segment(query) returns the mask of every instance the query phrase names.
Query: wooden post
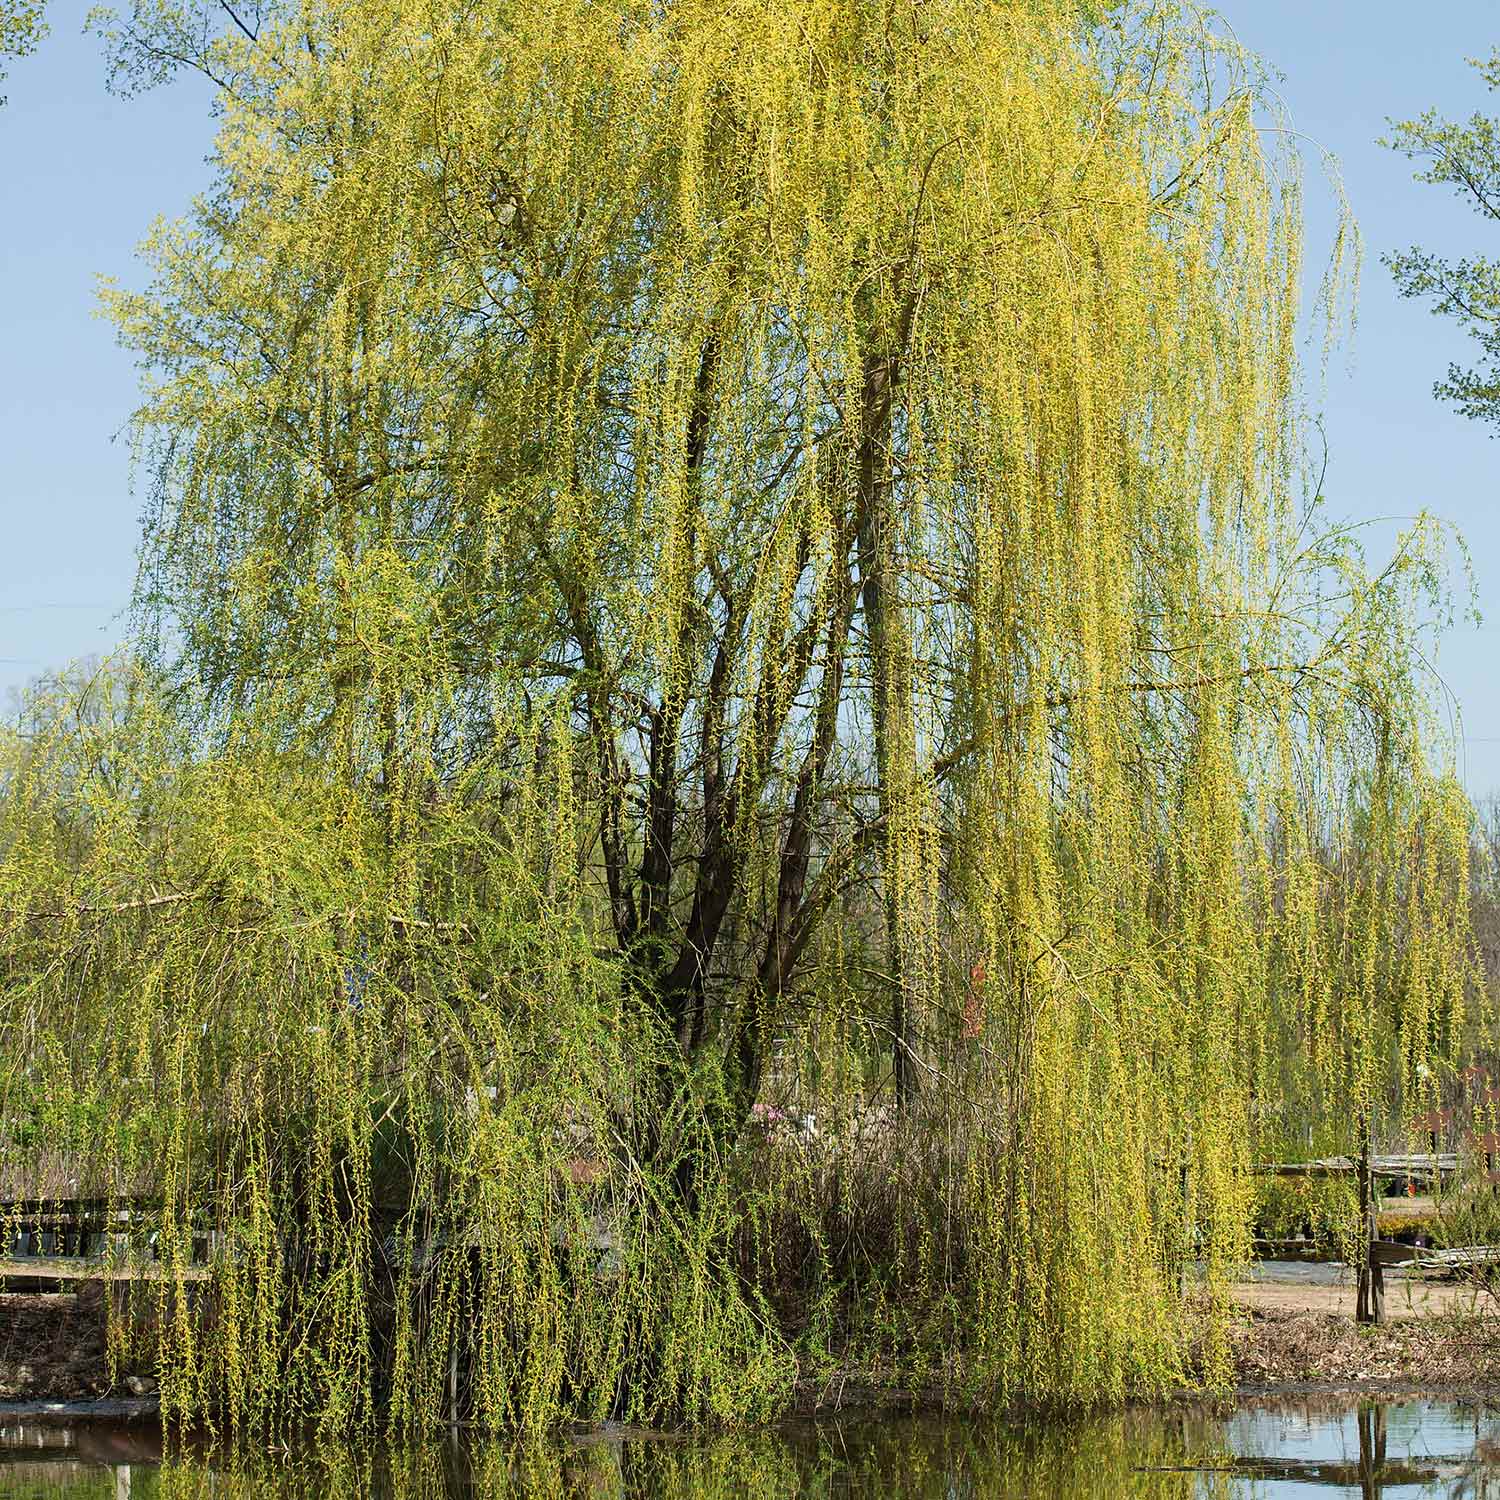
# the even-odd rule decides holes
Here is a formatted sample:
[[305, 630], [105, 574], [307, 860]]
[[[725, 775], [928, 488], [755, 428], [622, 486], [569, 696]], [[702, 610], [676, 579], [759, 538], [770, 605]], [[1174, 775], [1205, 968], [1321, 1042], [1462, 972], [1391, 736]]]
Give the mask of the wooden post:
[[1375, 1245], [1378, 1235], [1378, 1222], [1372, 1170], [1371, 1119], [1367, 1109], [1361, 1132], [1361, 1147], [1358, 1166], [1359, 1205], [1364, 1243], [1364, 1252], [1358, 1275], [1356, 1319], [1359, 1323], [1381, 1324], [1385, 1321], [1383, 1271], [1376, 1258]]
[[1362, 1134], [1361, 1149], [1358, 1161], [1358, 1174], [1359, 1220], [1366, 1235], [1366, 1247], [1364, 1261], [1358, 1266], [1357, 1277], [1356, 1321], [1360, 1323], [1369, 1322], [1370, 1284], [1371, 1270], [1368, 1239], [1368, 1226], [1370, 1199], [1368, 1132]]

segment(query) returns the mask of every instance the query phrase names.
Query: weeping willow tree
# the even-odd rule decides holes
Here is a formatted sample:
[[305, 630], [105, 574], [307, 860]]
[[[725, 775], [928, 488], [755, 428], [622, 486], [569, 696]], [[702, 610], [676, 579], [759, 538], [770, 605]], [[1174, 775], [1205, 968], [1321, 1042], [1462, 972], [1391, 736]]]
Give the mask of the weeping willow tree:
[[[1210, 1304], [1246, 1233], [1245, 1163], [1273, 1008], [1312, 1031], [1365, 1024], [1401, 985], [1416, 1056], [1462, 1001], [1462, 808], [1427, 772], [1413, 630], [1437, 548], [1423, 529], [1374, 577], [1306, 505], [1297, 388], [1298, 182], [1248, 60], [1183, 6], [827, 0], [733, 4], [505, 0], [485, 7], [312, 0], [210, 22], [155, 3], [113, 25], [120, 79], [143, 83], [187, 65], [215, 80], [220, 115], [215, 189], [149, 240], [150, 287], [107, 299], [149, 376], [138, 428], [147, 498], [130, 711], [94, 717], [39, 706], [6, 757], [0, 873], [7, 1171], [56, 1170], [151, 1204], [164, 1260], [150, 1319], [169, 1412], [249, 1431], [285, 1423], [540, 1426], [566, 1416], [739, 1421], [782, 1409], [796, 1380], [861, 1357], [969, 1399], [1103, 1402], [1225, 1368], [1221, 1322], [1182, 1310], [1183, 1257], [1206, 1258]], [[1322, 858], [1329, 836], [1375, 828], [1362, 884]], [[794, 1140], [774, 1120], [816, 1114]]]

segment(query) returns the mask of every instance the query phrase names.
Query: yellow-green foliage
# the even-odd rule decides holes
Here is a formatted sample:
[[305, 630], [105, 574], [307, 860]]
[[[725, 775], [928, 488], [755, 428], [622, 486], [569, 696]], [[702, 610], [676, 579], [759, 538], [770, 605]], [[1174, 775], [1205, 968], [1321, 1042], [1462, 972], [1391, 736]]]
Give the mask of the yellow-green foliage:
[[[148, 486], [135, 704], [101, 721], [45, 712], [7, 761], [0, 892], [8, 1101], [44, 1086], [78, 1095], [79, 1151], [115, 1191], [162, 1195], [168, 1256], [213, 1225], [214, 1284], [195, 1309], [169, 1284], [158, 1312], [168, 1408], [238, 1424], [437, 1425], [457, 1341], [465, 1409], [483, 1424], [538, 1427], [570, 1415], [737, 1422], [780, 1409], [796, 1374], [844, 1358], [904, 1361], [966, 1398], [1084, 1403], [1161, 1390], [1182, 1373], [1181, 1262], [1202, 1253], [1212, 1291], [1246, 1243], [1251, 1102], [1269, 1075], [1271, 1018], [1322, 1040], [1320, 1085], [1346, 1103], [1366, 1094], [1377, 1032], [1421, 1057], [1451, 1026], [1463, 989], [1465, 809], [1427, 770], [1411, 633], [1439, 548], [1424, 524], [1378, 576], [1304, 504], [1295, 345], [1299, 183], [1249, 61], [1185, 7], [850, 0], [649, 4], [623, 0], [314, 0], [265, 10], [255, 38], [155, 3], [115, 26], [121, 68], [146, 79], [177, 58], [219, 84], [218, 182], [189, 218], [152, 234], [148, 291], [109, 293], [109, 310], [152, 374], [138, 428]], [[753, 1106], [776, 1099], [821, 1117], [815, 1139], [765, 1139]]]
[[0, 81], [6, 76], [5, 63], [11, 58], [25, 56], [32, 52], [46, 31], [43, 6], [28, 0], [0, 0]]
[[496, 1500], [544, 1494], [581, 1500], [603, 1495], [616, 1500], [773, 1500], [792, 1494], [812, 1500], [896, 1488], [918, 1500], [945, 1500], [954, 1493], [1024, 1495], [1039, 1500], [1186, 1500], [1234, 1493], [1222, 1418], [1186, 1407], [1163, 1414], [1146, 1411], [1057, 1423], [1000, 1426], [981, 1420], [951, 1422], [896, 1416], [871, 1420], [789, 1424], [770, 1432], [698, 1437], [688, 1442], [625, 1438], [543, 1444], [410, 1447], [363, 1461], [345, 1446], [276, 1460], [174, 1457], [160, 1471], [136, 1470], [136, 1482], [163, 1500], [198, 1496], [209, 1479], [225, 1500], [343, 1500], [376, 1492], [400, 1500], [442, 1500], [455, 1489]]

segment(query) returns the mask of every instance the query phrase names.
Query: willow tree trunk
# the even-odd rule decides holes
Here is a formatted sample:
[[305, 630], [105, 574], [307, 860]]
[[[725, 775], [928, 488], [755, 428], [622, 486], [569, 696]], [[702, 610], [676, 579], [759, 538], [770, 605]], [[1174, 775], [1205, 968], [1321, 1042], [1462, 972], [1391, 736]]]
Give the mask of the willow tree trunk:
[[857, 470], [857, 551], [863, 619], [871, 668], [872, 719], [880, 818], [885, 831], [882, 894], [886, 965], [891, 991], [889, 1025], [893, 1058], [893, 1078], [898, 1107], [905, 1109], [915, 1092], [910, 952], [903, 938], [902, 883], [898, 870], [901, 815], [912, 799], [915, 750], [911, 642], [895, 587], [897, 527], [892, 482], [893, 412], [916, 295], [908, 292], [893, 350], [868, 353], [863, 361]]

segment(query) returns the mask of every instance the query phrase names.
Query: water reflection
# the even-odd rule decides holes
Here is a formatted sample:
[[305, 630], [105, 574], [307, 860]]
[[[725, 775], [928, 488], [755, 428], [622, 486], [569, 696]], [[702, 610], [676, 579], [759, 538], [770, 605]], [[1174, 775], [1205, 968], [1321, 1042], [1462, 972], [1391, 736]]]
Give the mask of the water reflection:
[[1301, 1412], [1293, 1408], [1250, 1408], [1237, 1413], [1226, 1425], [1225, 1442], [1233, 1458], [1226, 1467], [1241, 1478], [1271, 1481], [1257, 1492], [1272, 1496], [1335, 1492], [1363, 1497], [1426, 1495], [1457, 1497], [1500, 1497], [1500, 1415], [1485, 1408], [1413, 1402], [1363, 1405], [1353, 1409]]
[[1500, 1412], [1442, 1402], [1359, 1404], [1307, 1400], [1247, 1406], [1227, 1416], [1192, 1408], [1132, 1412], [1086, 1422], [1000, 1426], [952, 1419], [884, 1418], [812, 1423], [709, 1441], [610, 1432], [522, 1453], [502, 1445], [440, 1445], [392, 1454], [306, 1453], [235, 1462], [204, 1454], [163, 1457], [158, 1444], [135, 1428], [0, 1425], [0, 1496], [5, 1500], [290, 1500], [502, 1500], [515, 1496], [561, 1496], [573, 1500], [831, 1500], [874, 1495], [926, 1500], [1098, 1500], [1123, 1495], [1148, 1500], [1290, 1500], [1293, 1496], [1444, 1497], [1448, 1500], [1500, 1499]]

